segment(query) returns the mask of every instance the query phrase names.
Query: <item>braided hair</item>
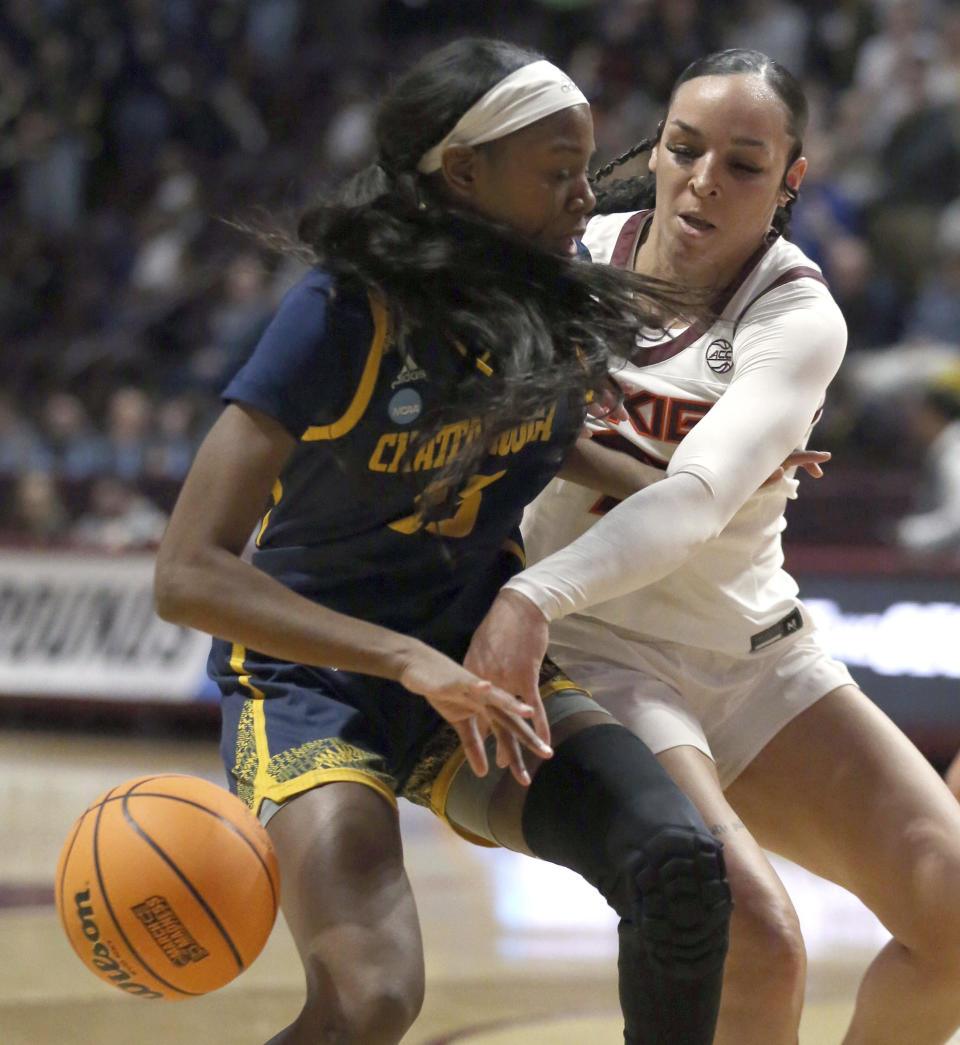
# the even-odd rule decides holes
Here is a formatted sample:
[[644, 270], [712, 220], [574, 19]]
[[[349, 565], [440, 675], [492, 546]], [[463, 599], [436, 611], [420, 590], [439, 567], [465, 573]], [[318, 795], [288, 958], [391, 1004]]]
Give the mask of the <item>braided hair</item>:
[[[699, 77], [748, 73], [759, 75], [781, 100], [787, 114], [787, 132], [793, 142], [784, 173], [782, 188], [787, 197], [786, 205], [777, 207], [772, 222], [773, 228], [786, 238], [789, 234], [790, 212], [797, 198], [797, 190], [786, 184], [785, 175], [802, 152], [802, 141], [808, 118], [808, 107], [802, 87], [796, 78], [782, 65], [761, 52], [743, 49], [727, 49], [694, 61], [680, 74], [673, 87], [668, 104], [668, 110], [682, 84]], [[607, 185], [598, 184], [610, 177], [615, 169], [651, 149], [659, 143], [666, 121], [661, 120], [653, 137], [644, 139], [594, 172], [590, 178], [597, 198], [596, 213], [604, 213], [651, 208], [655, 202], [655, 176], [651, 174], [626, 179], [615, 179]]]
[[[469, 346], [470, 354], [439, 397], [444, 404], [419, 424], [418, 442], [427, 442], [466, 407], [482, 423], [482, 436], [455, 456], [434, 479], [451, 492], [473, 473], [494, 438], [524, 422], [568, 395], [581, 406], [592, 392], [606, 390], [609, 357], [635, 352], [636, 337], [653, 316], [684, 310], [688, 296], [666, 282], [550, 254], [528, 243], [514, 230], [457, 205], [435, 190], [436, 177], [416, 170], [420, 157], [450, 131], [462, 114], [503, 77], [543, 56], [506, 42], [466, 37], [428, 54], [392, 85], [374, 118], [378, 158], [329, 195], [317, 201], [299, 218], [298, 237], [316, 260], [338, 276], [379, 290], [394, 314], [395, 330], [436, 330], [441, 347]], [[471, 362], [475, 355], [484, 358], [494, 373], [484, 377]]]

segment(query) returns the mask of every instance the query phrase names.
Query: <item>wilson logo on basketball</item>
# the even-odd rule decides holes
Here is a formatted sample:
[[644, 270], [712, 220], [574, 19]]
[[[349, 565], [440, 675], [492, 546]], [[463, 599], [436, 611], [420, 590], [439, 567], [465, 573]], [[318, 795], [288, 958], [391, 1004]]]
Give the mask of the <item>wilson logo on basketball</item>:
[[163, 995], [141, 984], [134, 982], [130, 974], [121, 967], [106, 944], [100, 940], [100, 929], [94, 919], [94, 910], [90, 903], [91, 897], [90, 890], [75, 893], [74, 900], [83, 935], [92, 945], [92, 953], [91, 964], [107, 979], [121, 989], [135, 996], [150, 999], [161, 999]]
[[209, 956], [209, 952], [196, 942], [163, 896], [153, 896], [130, 909], [143, 925], [171, 963], [180, 969], [192, 962], [198, 962]]
[[706, 360], [710, 369], [719, 374], [726, 374], [732, 367], [732, 343], [725, 339], [717, 339], [708, 346], [706, 352]]
[[135, 996], [173, 1000], [206, 994], [226, 984], [244, 970], [261, 951], [273, 927], [278, 909], [279, 875], [275, 853], [265, 829], [242, 801], [218, 784], [184, 774], [153, 774], [132, 779], [103, 793], [78, 818], [64, 843], [57, 868], [55, 896], [60, 920], [77, 955], [103, 982], [112, 983]]

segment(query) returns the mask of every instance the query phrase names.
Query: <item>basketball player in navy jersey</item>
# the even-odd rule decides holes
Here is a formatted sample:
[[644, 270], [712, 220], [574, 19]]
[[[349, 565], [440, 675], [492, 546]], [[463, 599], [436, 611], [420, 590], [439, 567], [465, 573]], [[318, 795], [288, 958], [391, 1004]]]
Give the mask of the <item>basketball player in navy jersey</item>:
[[[722, 839], [735, 905], [716, 1042], [725, 1045], [796, 1045], [804, 993], [805, 953], [796, 912], [764, 850], [773, 850], [852, 891], [874, 912], [893, 936], [865, 972], [843, 1045], [942, 1045], [960, 1025], [960, 807], [922, 754], [855, 684], [845, 666], [828, 655], [782, 562], [783, 511], [797, 484], [789, 471], [770, 485], [761, 481], [790, 450], [805, 444], [845, 350], [846, 326], [818, 268], [783, 234], [807, 164], [801, 147], [807, 108], [801, 87], [786, 69], [758, 52], [733, 50], [699, 59], [681, 75], [655, 139], [641, 143], [620, 159], [651, 150], [649, 178], [606, 181], [616, 162], [596, 180], [599, 213], [584, 235], [595, 261], [682, 282], [714, 297], [714, 317], [703, 323], [669, 322], [643, 339], [647, 352], [617, 363], [626, 416], [591, 422], [593, 437], [580, 446], [590, 461], [595, 489], [555, 480], [523, 522], [533, 566], [509, 580], [464, 663], [514, 692], [527, 693], [549, 636], [551, 657], [649, 745]], [[624, 499], [615, 508], [600, 492]]]
[[[578, 241], [594, 202], [586, 174], [594, 143], [589, 106], [570, 78], [539, 56], [501, 42], [465, 39], [427, 56], [393, 86], [376, 117], [378, 160], [304, 215], [297, 233], [317, 263], [287, 297], [261, 342], [225, 391], [226, 407], [197, 454], [158, 554], [155, 597], [161, 616], [215, 634], [209, 664], [223, 694], [223, 754], [232, 786], [266, 824], [279, 859], [283, 909], [303, 962], [308, 993], [299, 1017], [270, 1040], [275, 1045], [385, 1045], [398, 1042], [417, 1016], [424, 988], [422, 945], [398, 832], [397, 796], [430, 806], [461, 834], [481, 844], [505, 844], [575, 869], [598, 888], [620, 915], [620, 989], [627, 1043], [705, 1045], [713, 1039], [730, 912], [721, 846], [645, 746], [548, 663], [541, 674], [542, 690], [523, 701], [460, 666], [472, 635], [501, 585], [524, 564], [518, 524], [523, 509], [554, 475], [583, 422], [586, 403], [604, 396], [610, 355], [631, 346], [654, 312], [683, 304], [655, 281], [577, 261]], [[252, 564], [240, 554], [256, 529]]]

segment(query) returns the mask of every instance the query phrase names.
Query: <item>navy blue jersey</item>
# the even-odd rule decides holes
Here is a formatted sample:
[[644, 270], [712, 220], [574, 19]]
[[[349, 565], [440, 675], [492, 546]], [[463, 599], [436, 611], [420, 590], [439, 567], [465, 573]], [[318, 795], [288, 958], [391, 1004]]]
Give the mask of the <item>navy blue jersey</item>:
[[555, 473], [583, 415], [564, 401], [497, 439], [445, 518], [425, 526], [418, 510], [417, 491], [481, 430], [479, 420], [465, 411], [427, 444], [413, 449], [419, 422], [436, 406], [445, 381], [465, 367], [489, 371], [486, 363], [424, 331], [406, 335], [400, 345], [391, 330], [388, 308], [361, 287], [335, 286], [330, 275], [313, 269], [290, 291], [248, 362], [225, 389], [224, 399], [256, 407], [285, 426], [299, 442], [278, 480], [257, 536], [253, 564], [292, 589], [331, 608], [420, 638], [459, 660], [502, 583], [523, 564], [518, 522], [523, 510]]

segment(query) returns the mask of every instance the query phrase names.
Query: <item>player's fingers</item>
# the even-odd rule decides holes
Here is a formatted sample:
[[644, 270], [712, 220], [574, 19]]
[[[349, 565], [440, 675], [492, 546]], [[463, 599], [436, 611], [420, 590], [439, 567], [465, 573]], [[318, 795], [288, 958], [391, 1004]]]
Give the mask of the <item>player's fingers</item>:
[[794, 466], [803, 468], [810, 474], [816, 477], [822, 475], [820, 465], [829, 461], [832, 455], [825, 451], [804, 450], [792, 453], [783, 463], [782, 467], [786, 469]]
[[784, 463], [785, 466], [797, 465], [809, 463], [824, 463], [830, 460], [832, 456], [831, 452], [806, 449], [792, 452], [786, 459]]
[[531, 779], [523, 755], [523, 750], [517, 736], [513, 734], [503, 721], [498, 713], [491, 717], [491, 727], [497, 739], [497, 765], [502, 768], [508, 768], [515, 779], [523, 786], [529, 786]]
[[535, 733], [545, 745], [550, 746], [550, 731], [548, 721], [539, 690], [539, 675], [540, 663], [525, 668], [520, 674], [530, 671], [525, 684], [521, 685], [511, 707], [501, 709], [510, 714], [519, 714], [532, 719], [531, 724]]
[[456, 722], [451, 723], [456, 732], [463, 747], [466, 759], [476, 776], [481, 777], [486, 775], [489, 767], [483, 740], [476, 717], [472, 717]]
[[499, 718], [495, 715], [490, 718], [491, 731], [496, 740], [496, 765], [501, 768], [505, 768], [509, 766], [519, 750], [519, 745], [516, 739], [510, 731], [502, 725]]
[[[518, 698], [484, 680], [480, 680], [471, 686], [473, 695], [486, 701], [485, 714], [491, 720], [495, 717], [499, 723], [523, 745], [542, 758], [551, 757], [553, 752], [550, 746], [549, 726], [538, 691], [534, 686], [532, 702]], [[537, 724], [533, 729], [524, 718], [533, 718]]]
[[538, 685], [534, 685], [531, 692], [532, 700], [533, 714], [531, 723], [536, 734], [545, 744], [549, 745], [551, 740], [549, 723], [543, 703], [539, 691]]
[[507, 745], [506, 764], [515, 780], [523, 786], [530, 786], [531, 778], [524, 761], [522, 749], [514, 737], [508, 734], [505, 739]]
[[[548, 758], [552, 756], [553, 750], [549, 743], [549, 731], [547, 741], [537, 734], [525, 720], [520, 718], [514, 713], [507, 713], [491, 708], [490, 713], [490, 719], [516, 739], [520, 744], [529, 749], [540, 758]], [[516, 706], [520, 708], [520, 703], [516, 701]]]
[[530, 704], [519, 699], [514, 695], [496, 686], [486, 680], [478, 680], [471, 688], [475, 698], [487, 707], [494, 708], [506, 714], [519, 715], [526, 718], [534, 717], [534, 709]]

